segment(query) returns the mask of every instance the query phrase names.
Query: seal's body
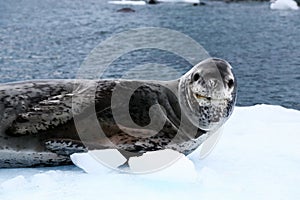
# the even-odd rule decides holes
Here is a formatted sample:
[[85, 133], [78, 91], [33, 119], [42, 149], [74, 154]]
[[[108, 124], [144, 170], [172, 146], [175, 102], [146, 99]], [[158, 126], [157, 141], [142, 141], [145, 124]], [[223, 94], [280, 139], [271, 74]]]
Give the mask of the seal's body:
[[178, 80], [170, 81], [105, 80], [41, 80], [4, 84], [0, 86], [0, 167], [18, 167], [51, 166], [66, 164], [70, 163], [69, 154], [94, 149], [117, 148], [122, 153], [130, 156], [152, 151], [170, 148], [185, 154], [189, 154], [199, 146], [204, 140], [221, 127], [231, 114], [236, 100], [236, 83], [229, 64], [221, 59], [208, 59], [198, 64]]

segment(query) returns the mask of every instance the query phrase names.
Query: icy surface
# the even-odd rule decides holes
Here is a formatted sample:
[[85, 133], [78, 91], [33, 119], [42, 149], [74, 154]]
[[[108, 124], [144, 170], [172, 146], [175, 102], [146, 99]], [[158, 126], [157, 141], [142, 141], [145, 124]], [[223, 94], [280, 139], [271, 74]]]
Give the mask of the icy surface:
[[294, 0], [272, 0], [271, 3], [270, 8], [274, 10], [298, 10], [299, 8], [297, 4]]
[[19, 169], [0, 169], [0, 199], [81, 199], [156, 199], [220, 199], [300, 199], [300, 186], [300, 111], [288, 109], [277, 106], [258, 105], [251, 107], [239, 107], [235, 109], [233, 115], [224, 128], [223, 134], [212, 153], [203, 160], [199, 160], [199, 150], [187, 157], [183, 156], [173, 165], [165, 169], [152, 174], [134, 175], [117, 172], [102, 166], [85, 156], [78, 159], [90, 167], [88, 173], [74, 166], [57, 167], [53, 168]]

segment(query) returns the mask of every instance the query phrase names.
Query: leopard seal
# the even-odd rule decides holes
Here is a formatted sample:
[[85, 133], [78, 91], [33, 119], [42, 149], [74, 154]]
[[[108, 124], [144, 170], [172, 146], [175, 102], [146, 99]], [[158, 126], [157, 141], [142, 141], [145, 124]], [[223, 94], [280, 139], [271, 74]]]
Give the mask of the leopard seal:
[[[83, 152], [93, 149], [99, 149], [116, 148], [130, 156], [131, 153], [135, 155], [150, 151], [165, 149], [172, 149], [187, 155], [201, 145], [203, 141], [221, 127], [227, 120], [233, 111], [236, 102], [237, 84], [230, 64], [222, 59], [210, 58], [199, 63], [179, 79], [170, 81], [113, 80], [74, 80], [70, 79], [52, 80], [35, 80], [2, 84], [0, 90], [0, 168], [20, 167], [53, 166], [71, 164], [70, 155], [77, 152]], [[119, 96], [125, 96], [130, 90], [131, 86], [139, 84], [130, 95], [127, 114], [118, 113], [118, 117], [114, 116], [114, 108], [121, 108], [125, 104], [120, 100], [113, 103], [113, 93], [118, 89]], [[89, 121], [91, 107], [95, 110], [97, 119], [105, 135], [105, 139], [100, 136], [81, 138], [92, 131], [93, 126]], [[83, 94], [90, 87], [96, 88], [93, 100]], [[79, 132], [74, 121], [75, 116], [81, 116], [83, 127]], [[162, 124], [158, 131], [148, 125], [153, 121]], [[74, 104], [74, 95], [79, 95], [81, 100]], [[153, 105], [160, 105], [153, 110]], [[136, 126], [131, 126], [132, 121]]]

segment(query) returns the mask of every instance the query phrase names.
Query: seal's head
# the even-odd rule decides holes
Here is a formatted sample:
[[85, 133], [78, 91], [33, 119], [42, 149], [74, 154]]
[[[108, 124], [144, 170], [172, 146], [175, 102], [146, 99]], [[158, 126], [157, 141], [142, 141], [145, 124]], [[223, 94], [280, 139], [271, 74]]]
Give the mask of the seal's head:
[[232, 112], [236, 101], [236, 80], [232, 72], [232, 68], [230, 64], [223, 60], [215, 58], [210, 58], [201, 62], [195, 66], [180, 79], [179, 86], [179, 99], [182, 110], [193, 124], [203, 130], [210, 131], [215, 130], [221, 126], [228, 119]]

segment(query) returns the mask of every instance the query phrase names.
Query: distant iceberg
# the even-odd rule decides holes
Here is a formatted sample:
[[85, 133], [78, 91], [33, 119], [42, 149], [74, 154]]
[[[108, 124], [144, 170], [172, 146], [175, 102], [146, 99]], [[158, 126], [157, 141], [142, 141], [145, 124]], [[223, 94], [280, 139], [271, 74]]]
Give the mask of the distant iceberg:
[[181, 2], [184, 3], [196, 3], [196, 4], [200, 3], [200, 0], [157, 0], [157, 2], [166, 2], [181, 3]]
[[[120, 1], [116, 0], [111, 0], [113, 1], [108, 1], [109, 4], [127, 5], [145, 5], [151, 1], [149, 0], [118, 0]], [[155, 2], [160, 3], [184, 3], [199, 4], [200, 2], [200, 0], [155, 0]]]
[[[249, 107], [237, 107], [232, 116], [225, 125], [222, 136], [215, 148], [209, 156], [202, 160], [199, 159], [199, 149], [189, 156], [181, 156], [176, 163], [167, 168], [151, 174], [135, 175], [118, 172], [105, 167], [98, 163], [88, 154], [80, 154], [72, 158], [83, 170], [73, 166], [66, 166], [46, 168], [0, 169], [0, 200], [17, 199], [41, 199], [45, 200], [60, 199], [68, 200], [81, 199], [141, 199], [145, 200], [156, 199], [170, 199], [174, 200], [191, 199], [226, 199], [237, 200], [270, 199], [274, 200], [285, 199], [299, 199], [300, 193], [299, 189], [300, 173], [300, 111], [271, 105], [258, 105]], [[119, 156], [115, 164], [124, 162], [123, 158]], [[139, 168], [138, 163], [133, 162], [134, 167]]]
[[145, 1], [135, 0], [121, 0], [119, 1], [108, 1], [109, 4], [113, 4], [124, 5], [146, 5], [146, 2]]
[[298, 10], [299, 8], [299, 7], [295, 1], [293, 0], [271, 0], [271, 3], [270, 8], [274, 10]]

